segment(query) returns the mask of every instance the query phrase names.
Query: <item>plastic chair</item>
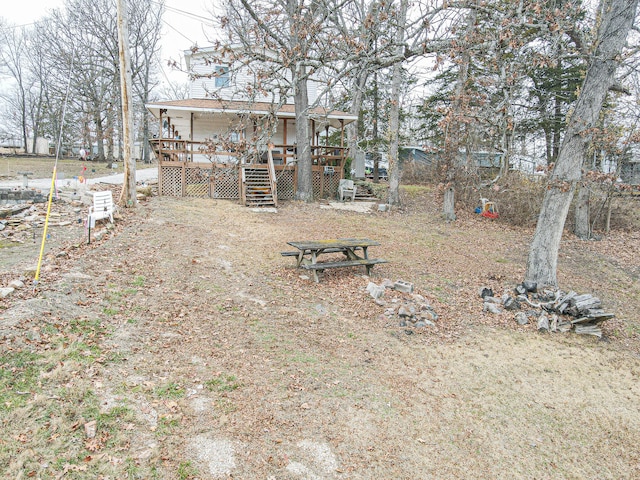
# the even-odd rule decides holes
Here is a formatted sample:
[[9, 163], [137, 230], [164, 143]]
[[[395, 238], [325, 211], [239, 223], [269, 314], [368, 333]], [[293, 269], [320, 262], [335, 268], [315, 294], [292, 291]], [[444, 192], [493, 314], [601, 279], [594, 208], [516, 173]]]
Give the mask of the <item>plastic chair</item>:
[[356, 192], [356, 188], [354, 184], [353, 180], [342, 179], [339, 181], [338, 192], [339, 200], [344, 202], [345, 198], [350, 198], [352, 202], [355, 201]]

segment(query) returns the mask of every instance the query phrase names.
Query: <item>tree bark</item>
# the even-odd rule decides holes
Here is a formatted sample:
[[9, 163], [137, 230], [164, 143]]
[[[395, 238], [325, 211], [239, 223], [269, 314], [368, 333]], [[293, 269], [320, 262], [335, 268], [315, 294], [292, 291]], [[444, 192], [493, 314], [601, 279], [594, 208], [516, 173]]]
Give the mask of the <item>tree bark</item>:
[[133, 135], [132, 86], [132, 76], [128, 37], [128, 16], [126, 0], [118, 0], [118, 36], [120, 67], [120, 74], [123, 127], [124, 173], [124, 181], [119, 203], [127, 207], [135, 207], [137, 202], [135, 162], [132, 157]]
[[590, 218], [590, 208], [589, 204], [590, 200], [590, 191], [588, 186], [583, 183], [579, 188], [576, 197], [575, 215], [574, 218], [575, 221], [574, 232], [577, 237], [583, 240], [587, 240], [591, 237]]
[[450, 221], [456, 221], [455, 208], [455, 188], [452, 184], [444, 191], [443, 209], [443, 213], [445, 220]]
[[557, 286], [557, 263], [560, 243], [568, 211], [577, 183], [581, 177], [581, 169], [588, 144], [592, 135], [591, 130], [595, 125], [608, 90], [613, 83], [615, 73], [620, 61], [619, 57], [635, 16], [638, 0], [602, 0], [603, 16], [588, 70], [561, 146], [555, 167], [551, 175], [536, 228], [530, 248], [525, 280], [535, 282], [540, 286]]
[[[401, 172], [401, 163], [399, 157], [400, 102], [401, 98], [402, 66], [402, 62], [398, 62], [393, 65], [392, 74], [392, 86], [390, 116], [389, 126], [390, 130], [389, 169], [389, 193], [388, 204], [394, 206], [399, 206], [401, 203], [399, 191]], [[400, 46], [404, 41], [404, 25], [406, 21], [407, 9], [407, 1], [403, 0], [400, 5], [400, 9], [398, 23], [398, 31], [396, 35], [396, 41]]]
[[297, 150], [296, 154], [298, 170], [297, 179], [297, 190], [294, 199], [306, 202], [313, 202], [312, 163], [311, 144], [310, 140], [311, 136], [309, 121], [309, 108], [307, 84], [306, 70], [304, 65], [300, 63], [296, 67], [293, 73], [295, 81], [295, 89], [294, 93], [296, 121], [296, 146]]

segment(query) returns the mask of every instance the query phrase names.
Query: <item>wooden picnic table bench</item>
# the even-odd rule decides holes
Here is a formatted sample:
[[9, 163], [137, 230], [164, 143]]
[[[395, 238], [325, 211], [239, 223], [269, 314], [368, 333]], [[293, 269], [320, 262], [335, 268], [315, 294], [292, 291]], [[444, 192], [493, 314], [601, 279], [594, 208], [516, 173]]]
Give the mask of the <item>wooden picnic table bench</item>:
[[[318, 272], [321, 272], [329, 268], [335, 268], [359, 266], [365, 266], [368, 276], [374, 265], [388, 262], [383, 259], [374, 259], [368, 257], [368, 247], [380, 245], [376, 241], [368, 239], [329, 239], [327, 240], [286, 242], [298, 250], [291, 252], [280, 252], [284, 256], [297, 256], [297, 267], [313, 271], [315, 281], [319, 282]], [[330, 253], [343, 253], [346, 259], [338, 261], [318, 262], [318, 257], [323, 254]], [[362, 257], [355, 252], [362, 250]]]

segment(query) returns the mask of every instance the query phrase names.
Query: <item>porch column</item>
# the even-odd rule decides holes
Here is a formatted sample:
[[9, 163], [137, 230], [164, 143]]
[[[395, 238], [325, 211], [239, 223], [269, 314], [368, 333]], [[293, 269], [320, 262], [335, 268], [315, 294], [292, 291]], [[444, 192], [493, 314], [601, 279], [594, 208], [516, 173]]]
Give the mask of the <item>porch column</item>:
[[341, 145], [340, 143], [341, 148], [344, 147], [344, 119], [340, 119], [339, 121], [341, 125]]
[[287, 143], [287, 118], [284, 118], [283, 121], [283, 130], [284, 128], [283, 135], [283, 143], [286, 147]]
[[190, 117], [190, 134], [189, 136], [190, 144], [189, 148], [190, 152], [190, 160], [193, 161], [193, 150], [194, 130], [194, 114], [195, 113], [191, 112]]

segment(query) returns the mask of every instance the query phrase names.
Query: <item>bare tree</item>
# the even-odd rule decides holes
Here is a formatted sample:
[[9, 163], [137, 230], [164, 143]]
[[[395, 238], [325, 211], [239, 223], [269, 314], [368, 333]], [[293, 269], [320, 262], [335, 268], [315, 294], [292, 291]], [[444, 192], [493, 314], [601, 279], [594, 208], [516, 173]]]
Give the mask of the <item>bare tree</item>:
[[570, 204], [577, 184], [581, 177], [581, 171], [587, 146], [592, 136], [592, 129], [596, 123], [607, 92], [614, 83], [616, 70], [620, 63], [620, 55], [635, 18], [638, 0], [602, 0], [600, 11], [602, 15], [588, 70], [561, 146], [557, 162], [551, 175], [530, 249], [525, 278], [541, 285], [557, 285], [557, 261], [561, 238]]
[[16, 108], [19, 113], [19, 121], [24, 151], [28, 152], [28, 144], [27, 146], [29, 132], [28, 113], [29, 107], [28, 103], [29, 81], [27, 58], [27, 52], [29, 47], [28, 40], [28, 35], [24, 28], [20, 28], [8, 26], [0, 30], [0, 50], [0, 63], [9, 74], [15, 85], [13, 93], [9, 93], [9, 100]]
[[[391, 205], [400, 205], [399, 184], [400, 186], [400, 173], [401, 167], [399, 159], [400, 117], [400, 104], [402, 85], [402, 63], [399, 61], [392, 66], [392, 86], [389, 131], [390, 140], [389, 161], [390, 175], [389, 179], [390, 183], [388, 203]], [[397, 23], [396, 38], [397, 48], [400, 49], [405, 40], [405, 28], [408, 5], [408, 0], [401, 0], [397, 14]], [[399, 51], [398, 56], [403, 52]]]

